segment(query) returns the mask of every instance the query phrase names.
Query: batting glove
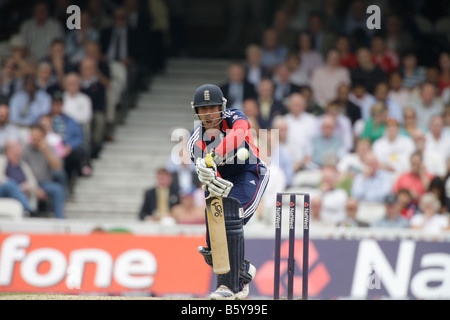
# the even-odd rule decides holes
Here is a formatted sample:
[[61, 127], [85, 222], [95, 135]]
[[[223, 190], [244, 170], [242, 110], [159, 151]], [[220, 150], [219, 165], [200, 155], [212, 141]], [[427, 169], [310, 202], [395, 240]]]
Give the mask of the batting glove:
[[206, 164], [205, 159], [200, 158], [196, 160], [196, 171], [200, 182], [208, 184], [215, 178], [217, 177], [216, 168], [214, 163], [213, 167], [208, 167]]
[[224, 197], [228, 197], [232, 187], [235, 186], [230, 182], [226, 180], [216, 176], [211, 182], [207, 184], [208, 190], [209, 191], [211, 195], [215, 196]]

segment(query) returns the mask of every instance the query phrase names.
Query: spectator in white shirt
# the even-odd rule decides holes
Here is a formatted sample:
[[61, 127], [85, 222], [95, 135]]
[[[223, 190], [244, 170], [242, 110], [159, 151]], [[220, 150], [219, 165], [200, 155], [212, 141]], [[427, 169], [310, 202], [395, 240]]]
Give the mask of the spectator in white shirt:
[[424, 232], [436, 234], [440, 233], [440, 232], [449, 228], [449, 219], [448, 215], [437, 213], [441, 205], [439, 201], [433, 193], [429, 192], [424, 194], [421, 198], [419, 205], [420, 213], [415, 214], [410, 220], [410, 224], [411, 228], [416, 229], [423, 230]]
[[444, 162], [450, 159], [450, 137], [444, 134], [444, 121], [442, 115], [436, 115], [431, 118], [429, 125], [429, 130], [426, 134], [426, 144], [425, 153], [431, 150], [435, 151], [440, 154]]
[[82, 171], [83, 175], [88, 176], [91, 174], [90, 164], [91, 138], [91, 130], [90, 128], [93, 115], [93, 111], [92, 102], [88, 95], [81, 92], [81, 83], [80, 76], [76, 73], [70, 73], [64, 77], [64, 87], [65, 91], [63, 97], [63, 113], [75, 120], [82, 128], [83, 132], [83, 138], [84, 160], [82, 166]]
[[306, 112], [306, 102], [304, 97], [300, 93], [295, 93], [290, 96], [288, 108], [290, 112], [284, 116], [288, 127], [287, 142], [288, 149], [297, 150], [292, 153], [298, 154], [298, 158], [295, 161], [295, 171], [300, 170], [306, 162], [309, 162], [311, 151], [307, 149], [309, 145], [309, 141], [315, 136], [318, 131], [318, 125], [317, 118], [313, 115]]
[[373, 151], [379, 162], [380, 168], [397, 174], [408, 170], [408, 165], [410, 156], [415, 150], [415, 146], [413, 140], [409, 137], [399, 134], [400, 129], [398, 121], [395, 119], [389, 118], [386, 123], [386, 127], [384, 135], [373, 143]]

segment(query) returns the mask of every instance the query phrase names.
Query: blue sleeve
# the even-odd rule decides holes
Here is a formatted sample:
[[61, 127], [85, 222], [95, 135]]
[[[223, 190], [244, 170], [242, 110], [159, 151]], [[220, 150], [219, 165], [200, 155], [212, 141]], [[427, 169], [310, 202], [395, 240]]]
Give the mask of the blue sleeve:
[[64, 143], [69, 145], [72, 149], [76, 149], [82, 146], [83, 140], [83, 133], [80, 125], [70, 118], [66, 118], [66, 138], [64, 142]]

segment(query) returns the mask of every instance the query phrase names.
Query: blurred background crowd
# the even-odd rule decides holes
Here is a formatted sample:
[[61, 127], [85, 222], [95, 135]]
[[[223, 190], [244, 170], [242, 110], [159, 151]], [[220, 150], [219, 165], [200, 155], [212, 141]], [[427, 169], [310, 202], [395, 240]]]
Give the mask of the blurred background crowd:
[[[47, 207], [58, 217], [64, 217], [64, 202], [69, 198], [78, 177], [93, 175], [91, 161], [100, 156], [103, 144], [114, 141], [114, 128], [125, 121], [127, 111], [134, 108], [139, 91], [147, 90], [155, 75], [164, 73], [167, 59], [181, 57], [217, 58], [230, 60], [227, 78], [220, 85], [230, 108], [243, 109], [259, 139], [262, 157], [272, 168], [271, 181], [260, 214], [263, 221], [276, 191], [306, 189], [312, 193], [312, 224], [366, 227], [370, 226], [420, 228], [436, 231], [449, 228], [450, 194], [450, 7], [447, 1], [437, 1], [241, 0], [206, 1], [160, 0], [136, 1], [131, 0], [39, 1], [32, 5], [25, 1], [0, 1], [0, 23], [1, 59], [0, 148], [4, 169], [0, 169], [0, 196], [15, 196], [32, 217]], [[139, 219], [155, 218], [163, 213], [174, 216], [179, 223], [204, 222], [203, 208], [192, 209], [193, 190], [199, 191], [191, 166], [184, 171], [170, 164], [158, 170], [156, 186], [147, 190]], [[384, 217], [369, 224], [358, 220], [357, 212], [363, 202], [383, 206]], [[68, 30], [66, 9], [72, 3], [81, 7], [81, 30]], [[381, 7], [381, 29], [368, 29], [366, 9], [370, 4]]]

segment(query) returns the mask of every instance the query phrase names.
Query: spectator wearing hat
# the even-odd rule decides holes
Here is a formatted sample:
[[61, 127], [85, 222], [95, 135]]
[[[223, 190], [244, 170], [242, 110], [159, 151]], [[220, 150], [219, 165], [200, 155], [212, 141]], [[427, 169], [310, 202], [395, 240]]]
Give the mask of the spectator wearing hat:
[[385, 215], [381, 218], [372, 222], [371, 227], [376, 228], [409, 228], [409, 221], [403, 216], [401, 214], [400, 208], [397, 196], [394, 194], [390, 194], [384, 199], [385, 211]]

